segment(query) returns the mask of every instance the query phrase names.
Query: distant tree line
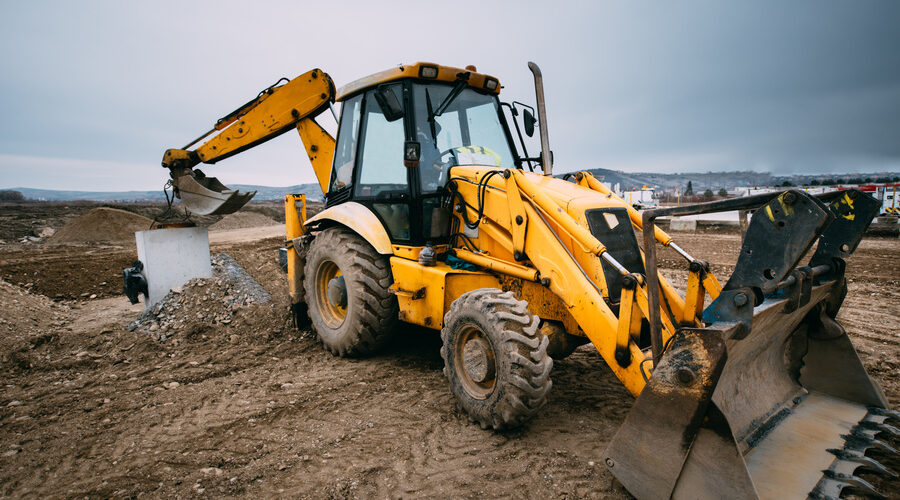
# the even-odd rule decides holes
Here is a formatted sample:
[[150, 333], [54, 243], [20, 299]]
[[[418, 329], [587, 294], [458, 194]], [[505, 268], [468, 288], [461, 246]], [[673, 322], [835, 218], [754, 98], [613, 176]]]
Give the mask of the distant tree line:
[[868, 177], [864, 178], [858, 177], [843, 179], [845, 178], [827, 179], [820, 181], [816, 179], [811, 180], [809, 184], [813, 186], [823, 185], [828, 186], [847, 184], [854, 185], [876, 183], [880, 184], [900, 182], [900, 176], [896, 176], [892, 177], [882, 177], [874, 178]]
[[14, 190], [0, 190], [0, 202], [8, 202], [25, 201], [25, 196], [21, 192]]

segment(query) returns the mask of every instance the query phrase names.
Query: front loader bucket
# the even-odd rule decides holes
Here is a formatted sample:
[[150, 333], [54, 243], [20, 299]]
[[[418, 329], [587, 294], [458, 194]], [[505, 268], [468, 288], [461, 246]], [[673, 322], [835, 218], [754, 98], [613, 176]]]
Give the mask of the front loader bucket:
[[255, 195], [256, 191], [244, 193], [229, 189], [214, 177], [208, 177], [190, 174], [179, 176], [173, 179], [173, 184], [179, 197], [190, 212], [200, 215], [224, 215], [236, 212], [246, 204]]
[[[772, 200], [753, 217], [735, 271], [717, 299], [704, 310], [705, 328], [682, 328], [674, 335], [625, 422], [606, 451], [606, 461], [612, 472], [637, 498], [838, 498], [844, 488], [879, 497], [873, 486], [855, 474], [862, 467], [888, 476], [895, 474], [865, 454], [871, 447], [897, 453], [878, 438], [880, 433], [895, 434], [900, 414], [891, 411], [878, 384], [869, 378], [846, 332], [834, 319], [846, 292], [842, 260], [855, 249], [876, 209], [877, 201], [857, 192], [852, 198], [819, 200], [794, 190], [787, 201], [784, 194]], [[809, 266], [795, 268], [815, 242], [819, 242]]]

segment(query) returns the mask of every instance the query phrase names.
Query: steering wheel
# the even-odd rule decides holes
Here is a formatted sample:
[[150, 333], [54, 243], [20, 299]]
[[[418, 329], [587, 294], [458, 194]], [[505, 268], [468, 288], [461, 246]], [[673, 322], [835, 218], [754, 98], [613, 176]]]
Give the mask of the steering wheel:
[[432, 168], [440, 169], [440, 174], [437, 181], [437, 186], [443, 186], [446, 182], [448, 180], [450, 167], [455, 166], [454, 162], [449, 159], [445, 162], [440, 160], [445, 156], [454, 152], [458, 147], [454, 147], [441, 151], [432, 163]]

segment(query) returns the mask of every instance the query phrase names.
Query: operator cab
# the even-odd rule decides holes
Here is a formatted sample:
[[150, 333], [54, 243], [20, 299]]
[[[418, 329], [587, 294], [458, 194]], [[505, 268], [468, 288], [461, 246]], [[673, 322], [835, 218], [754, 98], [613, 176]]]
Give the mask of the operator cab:
[[343, 103], [326, 206], [352, 200], [367, 206], [381, 220], [394, 244], [420, 246], [431, 240], [436, 244], [447, 242], [450, 230], [450, 211], [446, 188], [451, 168], [457, 165], [475, 165], [513, 169], [519, 162], [497, 95], [500, 87], [497, 79], [468, 70], [420, 63], [412, 66], [403, 66], [362, 79], [339, 90], [337, 100]]

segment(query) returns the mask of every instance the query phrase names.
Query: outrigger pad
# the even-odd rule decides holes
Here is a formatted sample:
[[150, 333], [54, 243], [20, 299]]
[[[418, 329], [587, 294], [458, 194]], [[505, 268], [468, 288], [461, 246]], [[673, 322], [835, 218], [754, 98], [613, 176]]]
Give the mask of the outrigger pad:
[[199, 175], [183, 175], [173, 179], [173, 184], [179, 197], [190, 212], [199, 215], [224, 215], [236, 212], [252, 199], [256, 191], [242, 193], [236, 190], [230, 190], [214, 177], [206, 177], [196, 171]]

